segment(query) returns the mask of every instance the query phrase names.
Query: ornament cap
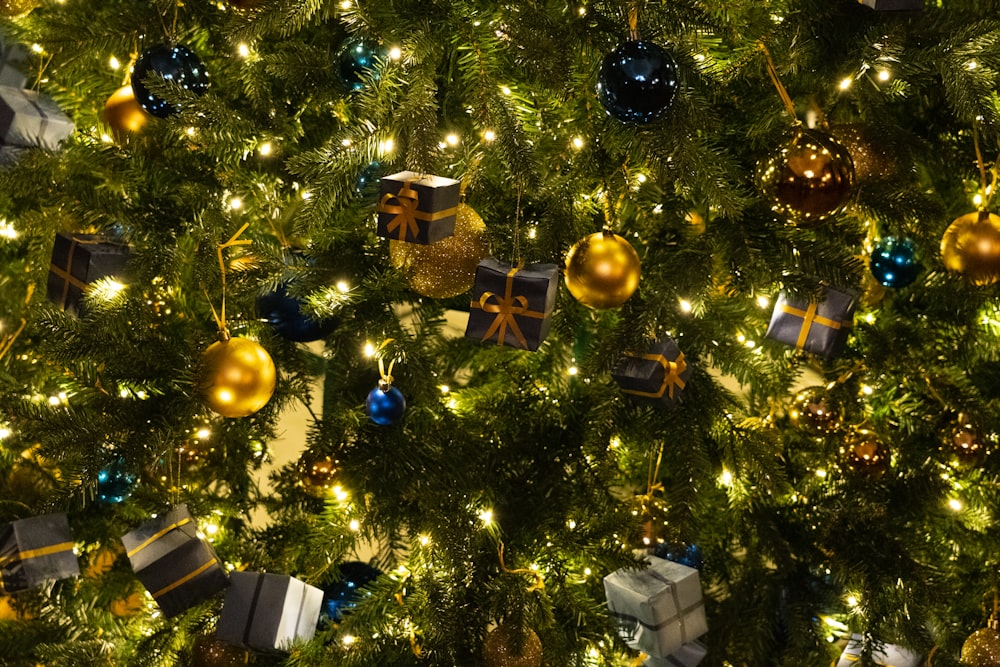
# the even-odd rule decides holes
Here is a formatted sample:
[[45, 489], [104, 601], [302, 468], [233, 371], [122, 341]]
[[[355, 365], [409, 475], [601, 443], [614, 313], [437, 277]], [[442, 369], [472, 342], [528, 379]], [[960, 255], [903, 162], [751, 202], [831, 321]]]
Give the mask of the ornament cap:
[[378, 389], [384, 393], [389, 391], [392, 387], [391, 382], [392, 378], [391, 376], [378, 380]]
[[218, 334], [218, 340], [221, 342], [227, 342], [231, 339], [231, 335], [228, 328], [223, 328], [219, 329]]

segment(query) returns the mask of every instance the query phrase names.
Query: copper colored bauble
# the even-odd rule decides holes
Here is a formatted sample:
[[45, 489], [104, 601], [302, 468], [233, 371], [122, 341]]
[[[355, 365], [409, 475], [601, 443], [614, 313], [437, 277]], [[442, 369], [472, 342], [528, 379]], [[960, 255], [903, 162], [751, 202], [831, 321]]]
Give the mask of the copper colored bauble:
[[944, 233], [941, 243], [941, 255], [945, 267], [951, 271], [962, 274], [973, 283], [980, 286], [994, 284], [1000, 277], [1000, 217], [987, 211], [980, 211], [961, 216], [951, 223]]
[[520, 645], [517, 645], [515, 632], [504, 625], [500, 625], [488, 633], [484, 645], [484, 667], [540, 667], [542, 660], [542, 645], [536, 633], [531, 628], [524, 631]]
[[847, 203], [853, 189], [855, 174], [852, 158], [847, 149], [829, 134], [821, 131], [798, 127], [789, 141], [771, 155], [758, 163], [756, 177], [758, 187], [775, 212], [796, 222], [813, 222], [825, 219], [839, 212]]
[[144, 593], [136, 591], [123, 598], [118, 599], [113, 601], [110, 606], [110, 610], [113, 615], [120, 617], [132, 617], [142, 612], [145, 607]]
[[590, 235], [578, 241], [567, 254], [565, 276], [568, 289], [575, 298], [586, 306], [597, 309], [607, 309], [622, 305], [637, 289], [640, 277], [640, 261], [637, 253], [630, 243], [620, 236], [606, 231]]
[[329, 494], [335, 484], [336, 477], [339, 470], [339, 463], [332, 456], [319, 454], [308, 449], [301, 455], [297, 464], [297, 471], [299, 475], [299, 483], [308, 494], [317, 498], [324, 498]]
[[29, 13], [34, 9], [39, 6], [40, 0], [0, 0], [0, 17], [11, 19], [21, 17]]
[[876, 435], [870, 428], [860, 427], [852, 430], [847, 436], [841, 451], [844, 457], [847, 468], [853, 473], [873, 478], [881, 476], [890, 468], [890, 453], [881, 443]]
[[426, 245], [391, 240], [389, 251], [391, 263], [405, 275], [411, 288], [421, 295], [433, 298], [448, 298], [467, 292], [472, 288], [477, 266], [482, 259], [489, 256], [489, 243], [486, 232], [486, 225], [476, 211], [466, 204], [460, 202], [457, 211], [454, 235]]
[[826, 388], [817, 386], [804, 389], [795, 396], [793, 406], [788, 413], [792, 424], [812, 435], [817, 436], [827, 435], [839, 429], [841, 425], [841, 413], [839, 407], [829, 398]]
[[131, 85], [126, 85], [116, 91], [109, 97], [101, 114], [101, 120], [112, 129], [117, 140], [122, 141], [131, 133], [138, 133], [148, 121], [149, 117], [136, 100], [133, 93]]
[[268, 352], [255, 341], [242, 337], [226, 338], [212, 344], [203, 352], [201, 362], [201, 392], [207, 407], [223, 417], [242, 417], [250, 415], [264, 407], [272, 396], [276, 382], [276, 369]]
[[996, 620], [991, 619], [987, 627], [976, 631], [966, 639], [961, 650], [961, 664], [967, 667], [1000, 667], [1000, 630]]
[[968, 415], [961, 412], [944, 438], [944, 452], [957, 467], [972, 467], [982, 464], [988, 451], [982, 433], [972, 422]]
[[214, 638], [209, 636], [199, 636], [192, 645], [190, 667], [234, 667], [248, 664], [249, 656], [248, 652], [242, 648]]

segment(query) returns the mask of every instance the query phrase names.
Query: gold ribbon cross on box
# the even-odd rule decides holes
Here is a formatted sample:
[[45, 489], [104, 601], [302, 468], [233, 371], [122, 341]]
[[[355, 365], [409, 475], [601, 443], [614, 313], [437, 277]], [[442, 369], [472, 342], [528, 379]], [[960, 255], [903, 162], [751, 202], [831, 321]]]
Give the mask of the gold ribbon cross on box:
[[[478, 301], [472, 301], [470, 307], [478, 308], [487, 313], [495, 313], [496, 317], [481, 339], [488, 340], [495, 332], [497, 336], [497, 344], [502, 345], [504, 341], [508, 327], [523, 348], [527, 348], [527, 340], [517, 322], [517, 316], [541, 319], [545, 317], [545, 313], [538, 311], [529, 310], [527, 298], [521, 295], [512, 297], [513, 287], [513, 279], [516, 273], [523, 268], [523, 263], [511, 268], [506, 277], [505, 295], [501, 297], [489, 291], [483, 293]], [[490, 303], [491, 299], [495, 299], [495, 303]]]
[[782, 311], [791, 315], [802, 317], [803, 321], [798, 338], [795, 344], [797, 348], [802, 349], [805, 345], [809, 333], [814, 322], [828, 327], [835, 330], [839, 330], [844, 325], [849, 323], [838, 320], [834, 320], [817, 314], [818, 304], [814, 302], [810, 302], [806, 310], [802, 310], [786, 304], [782, 304]]
[[680, 352], [675, 361], [670, 361], [662, 354], [643, 354], [639, 358], [656, 362], [664, 368], [664, 379], [658, 391], [647, 392], [639, 390], [622, 389], [622, 393], [648, 398], [659, 399], [666, 393], [673, 400], [676, 388], [682, 390], [687, 385], [681, 375], [688, 369], [683, 352]]
[[[417, 191], [412, 188], [410, 182], [405, 182], [397, 194], [388, 193], [383, 196], [378, 207], [378, 212], [391, 214], [395, 216], [387, 223], [387, 231], [390, 236], [398, 230], [398, 241], [404, 241], [408, 238], [416, 238], [419, 232], [417, 217], [418, 202], [419, 196]], [[391, 200], [396, 200], [398, 204], [390, 204]]]

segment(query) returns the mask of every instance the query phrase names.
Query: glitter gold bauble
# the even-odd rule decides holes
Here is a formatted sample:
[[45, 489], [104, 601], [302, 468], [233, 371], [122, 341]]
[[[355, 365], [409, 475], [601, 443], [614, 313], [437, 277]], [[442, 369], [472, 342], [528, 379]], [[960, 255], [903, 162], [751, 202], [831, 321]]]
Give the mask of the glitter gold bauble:
[[297, 471], [299, 475], [299, 483], [308, 494], [317, 498], [325, 498], [333, 488], [339, 468], [339, 462], [331, 456], [324, 455], [308, 450], [301, 455], [297, 464]]
[[249, 656], [248, 652], [242, 648], [210, 636], [199, 636], [195, 641], [191, 650], [191, 667], [235, 667], [248, 664]]
[[991, 619], [988, 626], [975, 632], [966, 639], [961, 650], [961, 664], [967, 667], [1000, 667], [1000, 631], [996, 620]]
[[40, 4], [40, 0], [0, 0], [0, 16], [11, 19], [23, 16], [30, 12]]
[[820, 436], [829, 434], [839, 429], [841, 425], [841, 413], [839, 408], [833, 401], [829, 399], [827, 389], [818, 386], [804, 389], [795, 396], [793, 406], [789, 412], [789, 416], [792, 424], [812, 435]]
[[101, 114], [101, 120], [111, 128], [117, 140], [122, 141], [127, 138], [130, 133], [138, 133], [146, 123], [149, 117], [136, 100], [133, 93], [131, 85], [126, 85], [116, 91], [109, 97]]
[[860, 185], [869, 182], [887, 179], [896, 175], [901, 157], [899, 147], [894, 145], [890, 148], [875, 128], [859, 123], [831, 125], [830, 132], [834, 138], [848, 150], [854, 166], [856, 182]]
[[226, 337], [209, 346], [202, 354], [200, 390], [206, 404], [213, 411], [224, 417], [241, 417], [251, 415], [265, 406], [272, 396], [276, 383], [276, 369], [268, 352], [258, 343], [246, 338], [237, 337], [231, 338]]
[[89, 558], [84, 574], [87, 578], [97, 578], [111, 571], [123, 551], [120, 547], [104, 546], [95, 551]]
[[521, 644], [517, 645], [515, 632], [504, 625], [500, 625], [488, 633], [484, 645], [484, 667], [540, 667], [542, 660], [542, 645], [536, 633], [531, 628], [523, 632]]
[[454, 234], [430, 244], [418, 244], [390, 240], [389, 254], [393, 266], [401, 270], [413, 290], [422, 295], [433, 298], [448, 298], [469, 291], [473, 286], [476, 268], [481, 260], [490, 255], [485, 223], [476, 211], [464, 203], [460, 203], [457, 210]]
[[1000, 217], [987, 211], [980, 211], [961, 216], [952, 222], [946, 230], [941, 240], [941, 255], [945, 267], [951, 271], [962, 274], [974, 284], [982, 286], [993, 284], [1000, 278]]
[[876, 435], [871, 429], [864, 427], [859, 427], [852, 430], [846, 437], [841, 451], [844, 456], [847, 467], [853, 473], [873, 478], [882, 476], [890, 467], [890, 453], [881, 443]]
[[575, 298], [586, 306], [597, 309], [607, 309], [622, 305], [637, 289], [640, 277], [640, 259], [631, 244], [620, 236], [606, 231], [590, 235], [580, 240], [572, 247], [567, 255], [565, 277], [568, 289]]
[[830, 135], [822, 131], [798, 127], [789, 141], [771, 155], [758, 163], [756, 177], [758, 187], [775, 212], [796, 222], [813, 222], [825, 219], [839, 212], [846, 204], [852, 192], [855, 180], [855, 172], [851, 156], [847, 149]]

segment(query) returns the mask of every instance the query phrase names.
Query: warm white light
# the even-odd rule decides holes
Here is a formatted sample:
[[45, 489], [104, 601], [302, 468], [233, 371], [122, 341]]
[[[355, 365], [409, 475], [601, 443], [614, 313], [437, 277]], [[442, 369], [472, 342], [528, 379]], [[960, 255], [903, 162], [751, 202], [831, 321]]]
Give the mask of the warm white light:
[[[352, 635], [345, 635], [341, 641], [345, 647], [349, 647], [356, 642], [356, 638]], [[349, 7], [349, 3], [346, 2], [341, 5], [347, 4]]]
[[343, 0], [340, 4], [341, 9], [342, 9], [346, 10], [351, 8], [351, 1], [349, 0]]
[[196, 432], [196, 436], [199, 440], [203, 440], [208, 439], [211, 435], [211, 430], [207, 428], [201, 428]]
[[348, 282], [342, 280], [337, 282], [336, 282], [335, 286], [338, 291], [342, 293], [348, 293], [350, 290], [350, 286]]
[[761, 308], [767, 308], [770, 304], [769, 298], [764, 295], [758, 295], [756, 298], [757, 305]]
[[490, 129], [488, 129], [483, 132], [483, 138], [486, 142], [490, 142], [494, 141], [496, 137], [496, 133]]
[[850, 77], [846, 77], [840, 81], [839, 86], [840, 90], [844, 91], [848, 90], [851, 86], [853, 82]]
[[380, 151], [383, 153], [391, 153], [394, 147], [394, 143], [393, 139], [389, 138], [380, 142]]
[[349, 522], [348, 527], [353, 531], [358, 531], [360, 528], [360, 523], [357, 519], [353, 519]]
[[885, 82], [889, 80], [892, 74], [887, 70], [882, 69], [884, 70], [880, 70], [877, 76], [880, 81]]
[[214, 523], [210, 523], [205, 526], [204, 530], [207, 535], [211, 537], [217, 534], [219, 530], [219, 526]]
[[572, 143], [573, 147], [578, 150], [583, 148], [584, 144], [583, 138], [579, 136], [573, 138]]
[[57, 406], [60, 404], [60, 400], [58, 396], [51, 396], [48, 398], [48, 402], [50, 406]]
[[576, 525], [577, 525], [575, 521], [571, 519], [567, 522], [567, 527], [571, 530], [575, 529]]
[[949, 499], [948, 504], [949, 508], [954, 511], [957, 512], [961, 511], [964, 507], [963, 503], [957, 498]]
[[121, 65], [120, 61], [113, 55], [109, 59], [109, 66], [112, 70], [116, 70], [120, 69]]
[[191, 126], [186, 129], [186, 134], [189, 136], [194, 136], [196, 133], [196, 128], [192, 126]]
[[529, 239], [535, 239], [537, 235], [537, 230], [533, 227], [528, 230], [527, 235]]
[[31, 50], [35, 53], [42, 54], [44, 51], [43, 47], [40, 44], [36, 43], [32, 43]]
[[342, 502], [347, 499], [348, 495], [347, 491], [339, 485], [335, 485], [331, 490], [333, 495], [337, 501]]
[[733, 476], [729, 471], [724, 469], [719, 478], [720, 483], [725, 486], [731, 486], [733, 482]]
[[308, 190], [304, 190], [300, 193], [300, 197], [304, 200], [309, 201], [312, 197], [312, 192]]
[[501, 86], [501, 90], [502, 94], [508, 96], [512, 94], [512, 92], [510, 88], [506, 86]]
[[966, 65], [967, 69], [971, 71], [972, 70], [976, 69], [978, 67], [978, 63], [975, 61], [969, 61]]
[[592, 572], [591, 568], [587, 567], [583, 571], [585, 576], [591, 576]]
[[692, 310], [692, 304], [688, 300], [684, 299], [679, 299], [679, 307], [682, 313], [690, 313]]
[[10, 240], [17, 239], [18, 235], [12, 224], [5, 220], [0, 220], [0, 237]]
[[846, 600], [848, 606], [853, 607], [857, 607], [859, 603], [859, 599], [854, 595], [849, 595]]
[[243, 203], [240, 197], [234, 196], [229, 200], [228, 205], [230, 209], [234, 210], [238, 210], [242, 208]]
[[621, 446], [621, 439], [617, 436], [613, 436], [609, 443], [609, 448], [617, 448]]
[[250, 51], [249, 46], [245, 43], [240, 43], [238, 46], [238, 52], [241, 57], [246, 58], [250, 55]]
[[2, 440], [10, 436], [12, 432], [9, 428], [5, 427], [0, 427], [0, 440]]
[[874, 390], [871, 386], [867, 385], [863, 385], [861, 389], [862, 393], [867, 396], [871, 396], [874, 392]]
[[426, 535], [421, 535], [418, 539], [421, 546], [427, 546], [430, 542], [430, 537]]
[[827, 471], [822, 469], [819, 469], [815, 471], [816, 476], [822, 479], [826, 478], [827, 476]]
[[448, 394], [450, 391], [450, 387], [447, 385], [440, 385], [439, 389], [442, 393], [443, 394]]
[[976, 206], [980, 206], [983, 202], [983, 200], [982, 195], [977, 193], [973, 198], [973, 202]]
[[112, 143], [114, 138], [110, 135], [106, 133], [102, 133], [100, 138], [103, 143]]
[[392, 60], [399, 60], [402, 56], [402, 50], [397, 46], [393, 46], [395, 47], [391, 47], [388, 53], [388, 57]]
[[571, 376], [576, 376], [579, 372], [577, 367], [573, 366], [572, 365], [569, 369], [568, 367], [567, 373]]
[[262, 156], [269, 156], [273, 150], [273, 145], [269, 142], [263, 142], [258, 148], [258, 153]]
[[370, 342], [366, 342], [364, 347], [364, 351], [363, 353], [365, 357], [370, 358], [375, 355], [376, 349], [374, 345]]
[[493, 520], [493, 513], [491, 509], [485, 509], [478, 514], [479, 518], [484, 524], [488, 525], [492, 524]]
[[457, 134], [453, 133], [449, 133], [445, 138], [445, 142], [450, 146], [455, 147], [460, 143], [460, 138]]

